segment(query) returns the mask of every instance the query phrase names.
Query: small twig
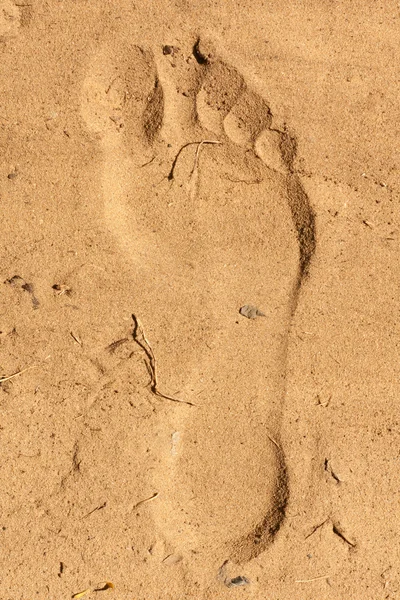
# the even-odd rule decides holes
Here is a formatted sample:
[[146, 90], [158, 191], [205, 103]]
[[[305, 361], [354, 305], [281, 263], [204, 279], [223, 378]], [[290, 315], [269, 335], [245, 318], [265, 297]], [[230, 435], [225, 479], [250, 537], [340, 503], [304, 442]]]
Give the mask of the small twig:
[[243, 183], [247, 185], [251, 185], [260, 184], [263, 180], [264, 179], [258, 178], [257, 178], [254, 180], [248, 180], [234, 179], [228, 176], [227, 175], [227, 179], [233, 183]]
[[106, 505], [107, 503], [105, 502], [101, 505], [96, 507], [88, 513], [82, 517], [82, 519], [87, 517], [94, 513], [95, 512], [102, 509], [107, 506]]
[[190, 195], [190, 199], [193, 201], [195, 197], [197, 188], [198, 176], [198, 166], [200, 154], [201, 147], [205, 144], [222, 144], [218, 141], [209, 141], [205, 140], [200, 142], [197, 147], [195, 157], [194, 164], [188, 180], [188, 187]]
[[356, 543], [349, 540], [345, 535], [341, 529], [337, 524], [333, 524], [333, 528], [332, 529], [333, 533], [343, 540], [346, 544], [353, 548], [357, 547], [356, 546]]
[[174, 171], [179, 157], [182, 151], [187, 147], [191, 145], [198, 145], [196, 152], [195, 162], [190, 177], [192, 176], [197, 166], [199, 149], [201, 145], [208, 144], [222, 144], [222, 142], [213, 140], [204, 140], [202, 141], [190, 142], [183, 145], [179, 150], [172, 164], [172, 166], [167, 178], [170, 182], [174, 177]]
[[141, 168], [142, 168], [149, 165], [155, 160], [156, 156], [154, 155], [151, 159], [144, 163], [138, 166]]
[[190, 142], [185, 144], [180, 148], [180, 149], [176, 155], [171, 167], [170, 171], [167, 177], [167, 178], [170, 182], [174, 177], [174, 171], [179, 157], [182, 151], [187, 147], [194, 144], [199, 143], [197, 142]]
[[152, 500], [158, 497], [160, 493], [156, 492], [150, 497], [140, 501], [136, 504], [133, 506], [132, 510], [134, 510], [139, 507], [139, 506]]
[[28, 367], [9, 376], [1, 377], [0, 378], [0, 384], [13, 378], [31, 369], [35, 368], [35, 365]]
[[195, 142], [199, 145], [198, 146], [196, 150], [194, 165], [191, 172], [190, 177], [191, 178], [198, 166], [199, 157], [200, 151], [203, 145], [208, 144], [222, 144], [222, 142], [215, 140], [204, 140], [200, 142]]
[[217, 577], [220, 581], [225, 582], [226, 578], [226, 572], [227, 568], [226, 565], [227, 565], [229, 561], [227, 560], [225, 560], [219, 569]]
[[319, 576], [314, 578], [301, 580], [295, 580], [296, 583], [306, 583], [315, 581], [324, 579], [328, 579], [329, 575], [325, 575], [323, 576]]
[[374, 224], [371, 222], [365, 219], [362, 222], [363, 224], [372, 229], [373, 227], [374, 229]]
[[76, 337], [72, 331], [71, 330], [70, 334], [72, 338], [73, 338], [76, 343], [77, 343], [81, 346], [82, 346], [82, 342], [77, 336]]
[[136, 316], [132, 313], [132, 318], [134, 322], [134, 329], [132, 335], [134, 340], [144, 351], [147, 357], [148, 361], [146, 365], [151, 379], [150, 384], [150, 390], [154, 395], [174, 402], [186, 404], [191, 406], [195, 406], [193, 403], [166, 395], [160, 392], [158, 388], [156, 366], [156, 362], [154, 353], [149, 342], [146, 338], [142, 327]]
[[270, 441], [282, 452], [282, 449], [276, 441], [267, 433], [268, 434], [266, 434]]
[[106, 349], [110, 354], [114, 352], [119, 346], [129, 341], [128, 338], [122, 338], [122, 339], [112, 342], [111, 344], [106, 347]]
[[340, 366], [342, 367], [342, 364], [333, 356], [328, 351], [328, 354], [334, 361], [335, 362]]
[[107, 96], [110, 91], [115, 82], [119, 77], [118, 74], [111, 82], [108, 87], [105, 91], [106, 95], [107, 93]]
[[330, 517], [327, 517], [323, 522], [315, 526], [314, 527], [310, 533], [305, 537], [305, 540], [312, 536], [314, 533], [326, 523], [330, 520]]

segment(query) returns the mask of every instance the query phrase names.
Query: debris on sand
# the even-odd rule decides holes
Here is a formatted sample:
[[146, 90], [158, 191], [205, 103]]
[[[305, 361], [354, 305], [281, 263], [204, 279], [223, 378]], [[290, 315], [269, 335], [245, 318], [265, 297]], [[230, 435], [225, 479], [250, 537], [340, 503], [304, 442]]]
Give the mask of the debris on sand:
[[150, 387], [151, 392], [156, 396], [162, 398], [178, 403], [194, 406], [194, 404], [188, 401], [183, 400], [161, 393], [158, 388], [156, 365], [156, 361], [154, 353], [150, 344], [145, 335], [141, 324], [135, 315], [132, 313], [132, 318], [134, 322], [134, 327], [132, 336], [135, 341], [144, 351], [148, 360], [146, 364], [148, 370], [151, 378]]
[[32, 284], [26, 282], [23, 278], [18, 275], [16, 275], [7, 280], [3, 282], [10, 285], [14, 287], [19, 287], [30, 294], [32, 299], [33, 308], [36, 309], [38, 308], [40, 304], [34, 293], [34, 288]]
[[89, 593], [90, 592], [90, 588], [88, 588], [80, 592], [76, 593], [72, 595], [72, 599], [79, 599], [83, 597]]
[[233, 587], [245, 586], [250, 584], [250, 580], [243, 576], [237, 576], [233, 578], [228, 577], [226, 573], [229, 560], [226, 560], [219, 569], [217, 578], [226, 586], [230, 588]]
[[238, 576], [230, 580], [226, 580], [225, 585], [228, 587], [233, 587], [244, 586], [250, 584], [250, 582], [246, 577], [242, 576]]
[[245, 305], [240, 308], [239, 313], [243, 316], [249, 319], [255, 319], [258, 317], [265, 317], [266, 315], [255, 306], [253, 305]]
[[175, 46], [169, 45], [164, 45], [162, 49], [163, 51], [163, 55], [170, 55], [173, 57], [175, 53], [179, 52], [179, 48]]
[[65, 294], [69, 297], [71, 295], [72, 291], [70, 287], [64, 284], [53, 284], [52, 288], [57, 296], [61, 296], [61, 295]]

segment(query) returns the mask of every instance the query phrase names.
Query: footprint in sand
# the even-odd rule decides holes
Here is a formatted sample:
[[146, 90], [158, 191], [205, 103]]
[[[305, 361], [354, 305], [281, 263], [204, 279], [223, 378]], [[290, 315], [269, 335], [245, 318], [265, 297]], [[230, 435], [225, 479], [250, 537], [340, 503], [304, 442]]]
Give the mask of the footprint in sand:
[[[160, 399], [159, 415], [169, 419], [159, 446], [160, 468], [151, 480], [159, 495], [151, 505], [157, 529], [172, 551], [193, 563], [214, 567], [229, 559], [242, 563], [255, 557], [272, 543], [283, 522], [289, 495], [289, 481], [280, 434], [285, 388], [288, 330], [315, 245], [313, 212], [292, 166], [297, 146], [290, 134], [272, 129], [272, 116], [267, 103], [250, 89], [242, 75], [202, 42], [158, 49], [154, 54], [127, 41], [107, 42], [93, 57], [83, 88], [82, 115], [101, 145], [103, 158], [102, 177], [105, 221], [132, 266], [132, 311], [140, 318], [157, 360], [159, 389], [195, 405], [182, 404]], [[239, 314], [240, 307], [254, 303], [267, 317], [249, 320]]]

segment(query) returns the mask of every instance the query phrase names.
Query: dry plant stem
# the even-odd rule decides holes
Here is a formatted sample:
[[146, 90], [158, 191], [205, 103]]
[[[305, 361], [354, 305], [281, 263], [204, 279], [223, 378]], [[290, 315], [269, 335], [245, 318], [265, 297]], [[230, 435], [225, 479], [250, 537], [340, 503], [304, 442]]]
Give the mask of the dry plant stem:
[[82, 346], [82, 342], [71, 330], [70, 334], [72, 338], [73, 338], [75, 342]]
[[4, 377], [0, 377], [0, 384], [13, 378], [33, 368], [35, 368], [35, 366], [30, 366], [9, 376]]
[[199, 149], [201, 145], [208, 144], [222, 144], [222, 142], [215, 140], [201, 140], [203, 141], [190, 142], [185, 144], [181, 147], [176, 155], [174, 160], [170, 171], [167, 178], [168, 180], [172, 180], [174, 177], [174, 171], [179, 157], [183, 150], [187, 147], [193, 145], [197, 145], [198, 147], [196, 153], [195, 161], [193, 169], [192, 169], [190, 177], [192, 176], [197, 166]]
[[140, 501], [135, 505], [133, 506], [132, 510], [134, 510], [143, 504], [148, 502], [158, 497], [160, 493], [156, 492], [150, 497]]
[[332, 529], [333, 533], [343, 540], [344, 542], [352, 548], [356, 548], [356, 543], [349, 540], [345, 535], [341, 529], [337, 524], [333, 523], [333, 527]]
[[86, 595], [90, 592], [90, 588], [88, 588], [82, 591], [72, 595], [72, 599], [78, 599], [84, 597]]
[[282, 450], [278, 443], [267, 433], [267, 436], [270, 441], [278, 448], [278, 450], [282, 451]]
[[200, 151], [204, 144], [222, 144], [218, 141], [201, 141], [198, 145], [196, 151], [194, 163], [192, 170], [189, 177], [188, 186], [190, 194], [190, 197], [192, 201], [195, 199], [197, 189], [198, 175], [198, 165], [199, 161]]
[[129, 341], [128, 338], [123, 338], [121, 339], [116, 341], [107, 346], [106, 349], [110, 354], [114, 353], [117, 348], [123, 344]]
[[82, 519], [86, 518], [95, 512], [102, 509], [106, 507], [107, 503], [105, 502], [101, 505], [96, 507], [86, 514], [80, 519]]
[[304, 538], [305, 540], [312, 536], [314, 533], [326, 523], [329, 521], [330, 521], [330, 517], [327, 517], [323, 522], [315, 526], [309, 534]]
[[191, 172], [190, 177], [191, 178], [196, 170], [198, 166], [200, 151], [203, 145], [208, 144], [222, 144], [222, 142], [214, 140], [204, 140], [200, 142], [196, 142], [198, 145], [196, 151], [194, 165]]
[[319, 580], [328, 579], [329, 575], [323, 575], [325, 576], [321, 576], [309, 579], [299, 580], [294, 581], [297, 583], [306, 583], [315, 581]]
[[155, 356], [150, 344], [146, 338], [141, 324], [135, 315], [132, 313], [132, 318], [134, 322], [133, 339], [144, 351], [148, 359], [147, 367], [151, 378], [150, 389], [155, 396], [169, 400], [178, 403], [182, 403], [191, 406], [195, 406], [193, 403], [169, 396], [162, 393], [158, 390]]

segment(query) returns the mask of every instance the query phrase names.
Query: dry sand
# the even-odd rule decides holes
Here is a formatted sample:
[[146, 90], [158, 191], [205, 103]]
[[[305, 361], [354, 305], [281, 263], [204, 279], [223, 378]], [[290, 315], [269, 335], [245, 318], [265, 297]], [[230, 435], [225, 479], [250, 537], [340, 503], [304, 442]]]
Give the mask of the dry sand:
[[[65, 599], [88, 588], [87, 598], [129, 599], [377, 600], [400, 597], [399, 548], [400, 435], [398, 410], [399, 284], [399, 5], [393, 1], [211, 1], [0, 0], [1, 97], [0, 102], [1, 294], [0, 298], [1, 600]], [[238, 312], [245, 304], [257, 307], [264, 315], [250, 320]]]

